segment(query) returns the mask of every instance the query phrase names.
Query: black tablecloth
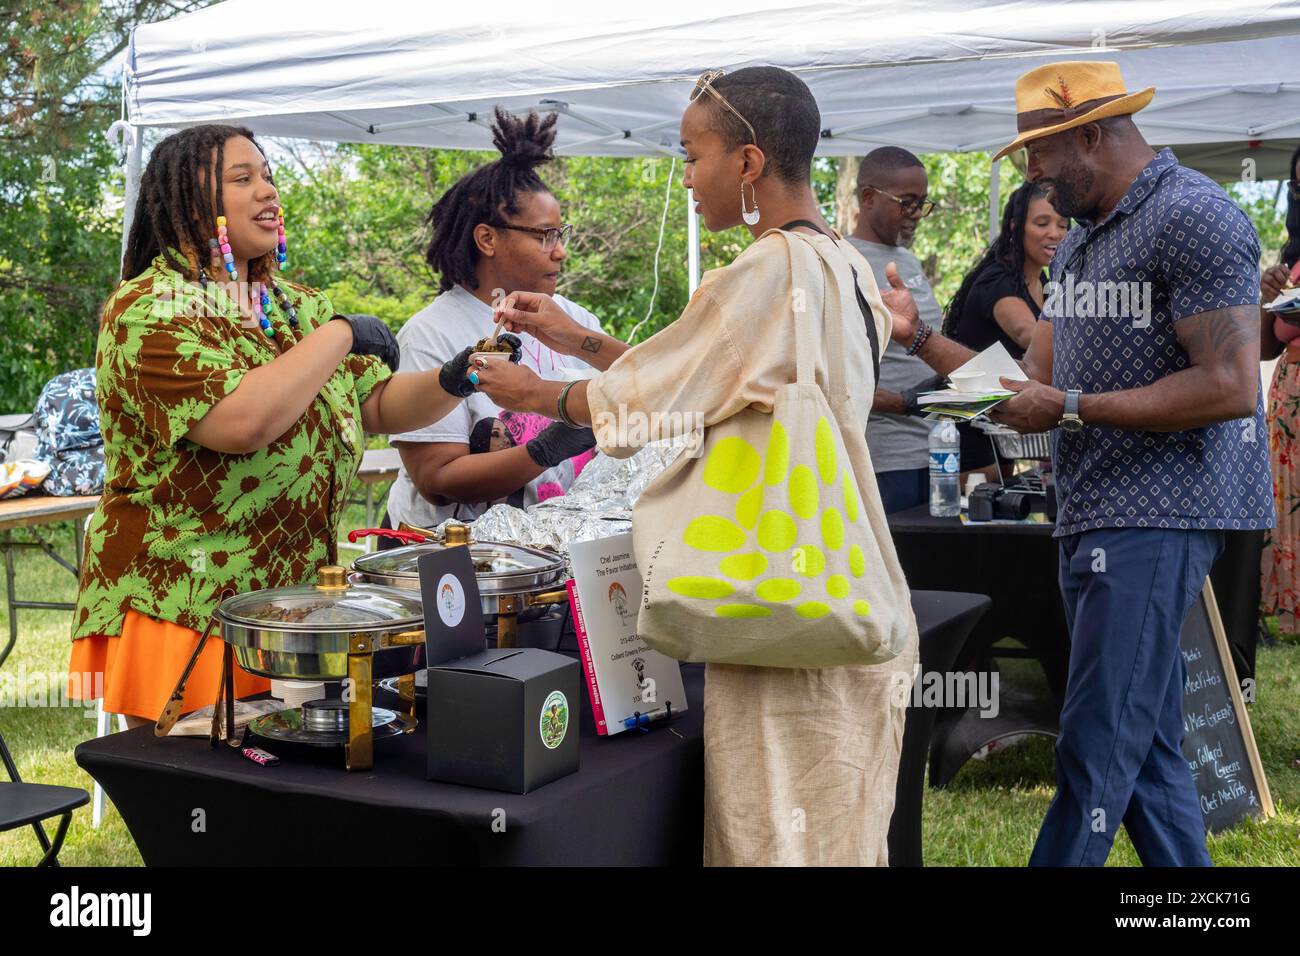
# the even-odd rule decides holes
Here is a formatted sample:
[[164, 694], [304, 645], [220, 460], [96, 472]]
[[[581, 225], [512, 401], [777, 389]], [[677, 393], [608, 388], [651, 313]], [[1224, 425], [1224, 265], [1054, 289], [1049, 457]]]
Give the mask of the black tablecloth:
[[[584, 688], [580, 727], [580, 770], [523, 796], [427, 780], [424, 726], [410, 734], [375, 742], [373, 770], [346, 772], [341, 748], [313, 748], [248, 736], [247, 741], [281, 757], [278, 767], [260, 767], [223, 744], [213, 751], [205, 739], [155, 738], [149, 726], [82, 743], [76, 750], [76, 761], [100, 783], [121, 813], [147, 865], [386, 865], [699, 864], [702, 845], [703, 742], [702, 735], [703, 665], [682, 667], [689, 709], [671, 722], [646, 732], [628, 731], [608, 739], [598, 739]], [[202, 811], [206, 831], [195, 832], [196, 811]]]
[[989, 613], [979, 622], [957, 665], [964, 668], [978, 667], [990, 657], [992, 645], [1006, 636], [1021, 641], [1041, 663], [1058, 710], [1063, 699], [1068, 667], [1069, 645], [1057, 574], [1057, 545], [1052, 538], [1053, 524], [961, 523], [960, 519], [931, 517], [926, 504], [889, 515], [888, 522], [910, 588], [963, 590], [988, 595], [993, 602]]
[[[148, 865], [535, 864], [610, 865], [700, 864], [702, 844], [703, 770], [703, 666], [682, 666], [689, 711], [647, 733], [629, 731], [608, 739], [597, 738], [584, 685], [580, 719], [580, 771], [522, 796], [425, 780], [424, 731], [375, 742], [375, 768], [362, 772], [345, 772], [341, 749], [319, 749], [247, 738], [282, 757], [278, 767], [257, 766], [224, 745], [213, 751], [204, 738], [155, 738], [149, 726], [85, 742], [76, 749], [76, 761], [101, 783], [118, 808]], [[923, 777], [932, 712], [909, 713], [890, 843], [897, 864], [919, 863]], [[980, 595], [913, 593], [925, 667], [961, 645], [988, 602]]]
[[[1022, 638], [1041, 629], [1053, 646], [1057, 634], [1064, 634], [1064, 613], [1060, 603], [1057, 573], [1057, 553], [1052, 524], [961, 523], [958, 518], [932, 518], [925, 504], [890, 515], [888, 521], [912, 588], [959, 589], [987, 594], [994, 598], [994, 606], [980, 630], [1014, 628], [1004, 632]], [[1209, 575], [1239, 678], [1253, 677], [1259, 620], [1261, 555], [1265, 531], [1226, 531], [1224, 550]], [[1048, 645], [1043, 662], [1055, 692], [1063, 693], [1065, 672], [1058, 651]], [[938, 546], [926, 535], [945, 535], [944, 543]]]

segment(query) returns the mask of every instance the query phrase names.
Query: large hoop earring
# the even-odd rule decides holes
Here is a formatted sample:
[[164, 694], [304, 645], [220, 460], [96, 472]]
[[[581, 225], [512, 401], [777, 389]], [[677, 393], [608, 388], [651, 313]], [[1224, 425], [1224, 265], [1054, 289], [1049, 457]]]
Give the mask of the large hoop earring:
[[741, 199], [742, 219], [746, 225], [752, 226], [757, 224], [760, 218], [760, 214], [756, 196], [756, 192], [752, 183], [749, 183], [750, 189], [750, 195], [753, 206], [752, 211], [748, 210], [746, 206], [745, 187], [746, 183], [742, 180], [740, 189], [741, 195]]

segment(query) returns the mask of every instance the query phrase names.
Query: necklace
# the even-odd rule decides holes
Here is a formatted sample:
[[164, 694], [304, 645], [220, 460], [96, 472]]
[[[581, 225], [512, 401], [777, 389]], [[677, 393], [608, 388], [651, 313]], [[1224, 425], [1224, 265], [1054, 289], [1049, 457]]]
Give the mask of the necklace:
[[[257, 321], [259, 327], [267, 337], [274, 338], [278, 332], [271, 325], [269, 315], [273, 314], [277, 305], [287, 319], [291, 328], [295, 330], [299, 328], [299, 322], [295, 309], [290, 302], [287, 295], [275, 282], [270, 282], [270, 295], [266, 283], [251, 283], [250, 288], [253, 316]], [[200, 283], [205, 292], [210, 278], [201, 266], [199, 272]], [[275, 304], [271, 301], [274, 296]]]

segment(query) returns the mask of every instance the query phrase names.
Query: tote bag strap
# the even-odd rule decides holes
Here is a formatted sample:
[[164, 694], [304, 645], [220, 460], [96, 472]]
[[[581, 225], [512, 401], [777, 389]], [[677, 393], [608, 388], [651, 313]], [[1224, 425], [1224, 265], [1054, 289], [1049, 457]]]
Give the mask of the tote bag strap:
[[[860, 288], [857, 270], [851, 264], [849, 267], [852, 277], [855, 296], [859, 311], [862, 315], [872, 354], [873, 382], [878, 382], [881, 358], [880, 344], [873, 314]], [[794, 220], [780, 227], [782, 231], [791, 231], [797, 227], [805, 227], [832, 238], [838, 247], [841, 240], [837, 240], [816, 223], [806, 220]]]
[[[786, 238], [791, 267], [792, 285], [791, 309], [794, 313], [796, 346], [796, 382], [800, 384], [815, 384], [815, 366], [817, 339], [811, 312], [807, 306], [810, 294], [819, 284], [822, 291], [823, 315], [828, 365], [827, 396], [833, 402], [847, 398], [847, 373], [844, 349], [843, 317], [839, 296], [830, 297], [825, 275], [826, 264], [813, 244], [793, 231], [783, 231], [782, 235]], [[807, 266], [807, 259], [794, 245], [795, 241], [805, 243], [818, 265], [818, 276], [814, 277]], [[805, 290], [802, 297], [797, 296], [800, 290]]]

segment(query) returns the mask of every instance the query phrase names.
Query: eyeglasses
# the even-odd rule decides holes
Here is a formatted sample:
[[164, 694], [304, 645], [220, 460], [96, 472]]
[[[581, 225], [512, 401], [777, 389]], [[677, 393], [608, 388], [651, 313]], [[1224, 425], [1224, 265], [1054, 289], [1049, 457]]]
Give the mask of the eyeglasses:
[[927, 199], [910, 198], [902, 199], [874, 186], [868, 185], [867, 187], [898, 203], [905, 214], [909, 216], [915, 216], [919, 213], [918, 218], [924, 218], [931, 214], [936, 207], [936, 203]]
[[552, 251], [557, 244], [567, 245], [573, 229], [572, 224], [564, 224], [560, 227], [532, 227], [503, 223], [492, 223], [495, 228], [514, 230], [533, 234], [541, 237], [543, 251]]
[[701, 94], [707, 94], [714, 99], [744, 123], [750, 133], [750, 143], [757, 146], [757, 139], [754, 129], [747, 119], [736, 109], [717, 91], [712, 87], [713, 83], [724, 75], [724, 70], [710, 70], [700, 75], [690, 96], [690, 102], [695, 102]]

